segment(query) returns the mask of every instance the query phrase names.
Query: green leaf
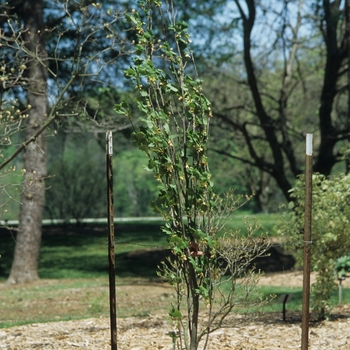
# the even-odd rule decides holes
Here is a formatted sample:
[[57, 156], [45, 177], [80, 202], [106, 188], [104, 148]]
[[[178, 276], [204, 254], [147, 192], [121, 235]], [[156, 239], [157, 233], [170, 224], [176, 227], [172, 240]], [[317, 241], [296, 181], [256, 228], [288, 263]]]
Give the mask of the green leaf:
[[204, 238], [206, 239], [204, 240], [206, 240], [209, 247], [212, 248], [213, 246], [213, 240], [208, 236]]
[[130, 68], [124, 71], [124, 75], [126, 78], [130, 78], [135, 76], [136, 74], [134, 69], [132, 68]]
[[195, 239], [198, 240], [204, 239], [202, 238], [206, 236], [206, 234], [204, 232], [199, 229], [195, 230], [193, 230], [193, 234]]
[[170, 238], [169, 243], [170, 243], [177, 246], [178, 248], [182, 249], [182, 250], [186, 248], [187, 246], [186, 242], [184, 242], [184, 240], [180, 237], [174, 235]]
[[168, 123], [165, 123], [163, 127], [165, 132], [169, 135], [170, 133], [170, 129]]
[[128, 22], [131, 22], [135, 24], [138, 24], [138, 21], [134, 16], [129, 14], [125, 14], [125, 17]]
[[137, 55], [141, 55], [144, 51], [145, 50], [143, 46], [141, 44], [137, 44], [135, 47], [135, 52]]
[[168, 82], [166, 86], [168, 90], [169, 92], [169, 90], [174, 92], [178, 92], [178, 89], [171, 84], [169, 83]]
[[153, 159], [150, 159], [148, 163], [148, 168], [151, 169], [155, 168], [157, 164]]
[[124, 101], [119, 104], [115, 104], [114, 109], [114, 111], [118, 114], [126, 115], [126, 116], [130, 115], [130, 108], [128, 104]]
[[186, 22], [182, 21], [178, 22], [177, 22], [175, 26], [176, 31], [182, 31], [188, 28], [188, 24]]
[[133, 59], [133, 63], [137, 66], [141, 65], [144, 61], [141, 57], [138, 56]]
[[140, 94], [142, 97], [147, 97], [148, 96], [148, 92], [144, 90], [142, 90], [141, 89]]
[[181, 39], [178, 40], [179, 47], [181, 51], [181, 52], [187, 48], [188, 44], [185, 40]]
[[154, 38], [154, 34], [150, 31], [146, 31], [145, 33], [144, 31], [144, 37], [149, 40], [153, 39]]
[[169, 316], [175, 319], [182, 319], [183, 316], [182, 316], [181, 312], [173, 307], [169, 312]]

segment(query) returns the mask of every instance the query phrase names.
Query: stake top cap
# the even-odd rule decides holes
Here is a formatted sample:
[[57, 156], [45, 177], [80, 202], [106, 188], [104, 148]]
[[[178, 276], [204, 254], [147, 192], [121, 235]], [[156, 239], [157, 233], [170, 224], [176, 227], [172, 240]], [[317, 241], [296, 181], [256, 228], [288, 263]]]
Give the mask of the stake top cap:
[[311, 156], [313, 152], [313, 134], [308, 133], [307, 135], [306, 133], [306, 155], [307, 155]]
[[107, 140], [106, 148], [108, 155], [112, 155], [113, 153], [113, 144], [112, 133], [111, 131], [107, 131], [106, 134], [106, 142]]

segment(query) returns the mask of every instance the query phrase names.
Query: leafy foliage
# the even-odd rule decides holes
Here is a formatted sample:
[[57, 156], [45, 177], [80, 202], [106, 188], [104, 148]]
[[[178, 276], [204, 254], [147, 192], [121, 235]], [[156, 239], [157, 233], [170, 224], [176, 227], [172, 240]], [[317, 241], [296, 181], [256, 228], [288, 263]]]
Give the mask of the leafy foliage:
[[100, 203], [105, 193], [105, 176], [104, 171], [101, 171], [101, 165], [91, 160], [82, 162], [81, 159], [74, 158], [70, 161], [66, 160], [59, 160], [52, 164], [49, 169], [50, 173], [55, 175], [49, 176], [46, 180], [46, 185], [48, 189], [46, 192], [46, 199], [45, 212], [47, 216], [52, 219], [62, 219], [68, 222], [72, 217], [78, 222], [87, 217], [99, 217], [105, 214], [104, 206]]
[[[350, 232], [349, 228], [350, 206], [350, 199], [349, 195], [350, 185], [350, 175], [339, 175], [328, 178], [323, 175], [313, 175], [313, 209], [312, 231], [311, 262], [313, 271], [317, 271], [317, 281], [312, 287], [312, 300], [313, 308], [320, 313], [320, 317], [324, 317], [330, 309], [329, 301], [332, 291], [336, 286], [334, 268], [338, 265], [335, 265], [338, 258], [349, 253], [350, 249]], [[303, 245], [302, 237], [304, 218], [304, 181], [302, 176], [296, 182], [294, 189], [292, 191], [291, 196], [295, 201], [295, 205], [290, 203], [291, 210], [283, 222], [280, 227], [280, 232], [296, 243], [296, 246], [301, 253]], [[298, 257], [301, 260], [302, 253]]]
[[[207, 346], [209, 332], [220, 327], [235, 305], [234, 295], [237, 277], [243, 277], [253, 257], [262, 253], [261, 244], [249, 240], [258, 227], [254, 225], [248, 225], [248, 240], [241, 239], [237, 244], [239, 232], [221, 233], [225, 220], [242, 204], [241, 198], [237, 198], [231, 193], [221, 197], [215, 194], [207, 156], [207, 147], [209, 131], [209, 123], [212, 116], [211, 104], [202, 91], [202, 81], [197, 78], [186, 22], [176, 21], [172, 3], [167, 4], [170, 23], [164, 24], [165, 32], [161, 36], [154, 31], [152, 25], [153, 15], [163, 19], [161, 2], [156, 1], [140, 1], [141, 6], [146, 16], [145, 22], [135, 10], [125, 16], [137, 34], [133, 64], [124, 74], [132, 82], [139, 94], [137, 105], [142, 114], [142, 126], [133, 133], [134, 144], [148, 156], [148, 169], [153, 172], [159, 184], [158, 197], [152, 203], [153, 210], [165, 219], [163, 231], [166, 235], [173, 255], [159, 267], [159, 275], [167, 280], [176, 290], [177, 302], [171, 309], [169, 315], [179, 330], [178, 348], [197, 350], [200, 338], [206, 336], [204, 350]], [[117, 113], [127, 115], [132, 121], [132, 114], [127, 103], [123, 102], [114, 106]], [[208, 311], [208, 319], [199, 327], [200, 299], [204, 302]], [[245, 301], [255, 286], [254, 274], [247, 274]], [[219, 287], [224, 283], [231, 283], [228, 295], [223, 293]], [[222, 299], [219, 308], [214, 310], [214, 301], [218, 297]], [[219, 239], [219, 232], [223, 238]]]
[[350, 255], [346, 255], [348, 256], [343, 256], [337, 259], [335, 266], [335, 269], [339, 278], [345, 278], [348, 272], [349, 274], [350, 270]]
[[114, 193], [116, 200], [114, 204], [115, 212], [116, 216], [151, 216], [153, 213], [150, 203], [156, 195], [157, 191], [157, 183], [152, 175], [153, 174], [144, 167], [145, 160], [144, 155], [137, 150], [125, 150], [118, 153], [114, 158], [115, 169], [114, 182]]

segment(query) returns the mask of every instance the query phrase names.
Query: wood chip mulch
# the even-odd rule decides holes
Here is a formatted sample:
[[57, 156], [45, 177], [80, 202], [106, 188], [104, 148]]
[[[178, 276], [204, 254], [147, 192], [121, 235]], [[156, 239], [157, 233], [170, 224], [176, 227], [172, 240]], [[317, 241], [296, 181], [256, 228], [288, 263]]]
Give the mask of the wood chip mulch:
[[[109, 319], [104, 318], [90, 319], [20, 326], [0, 330], [0, 350], [28, 350], [35, 349], [56, 350], [77, 349], [104, 350], [111, 349], [110, 342], [110, 336]], [[271, 320], [271, 322], [257, 321], [252, 321], [245, 325], [239, 324], [215, 331], [210, 337], [210, 344], [207, 349], [212, 350], [221, 350], [225, 349], [238, 350], [263, 350], [291, 349], [296, 350], [300, 349], [301, 337], [301, 324], [296, 322], [286, 323]], [[162, 317], [154, 315], [143, 318], [132, 318], [118, 319], [117, 345], [119, 350], [173, 350], [172, 340], [167, 333], [172, 330], [172, 324]], [[323, 350], [350, 349], [350, 318], [343, 317], [335, 321], [326, 321], [310, 327], [310, 350]]]

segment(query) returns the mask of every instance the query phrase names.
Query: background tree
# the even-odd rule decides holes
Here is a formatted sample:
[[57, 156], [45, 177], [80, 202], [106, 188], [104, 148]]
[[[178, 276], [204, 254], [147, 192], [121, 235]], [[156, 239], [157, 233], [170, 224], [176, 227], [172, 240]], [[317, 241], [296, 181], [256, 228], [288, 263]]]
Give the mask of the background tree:
[[5, 168], [24, 149], [24, 189], [21, 199], [20, 220], [12, 269], [8, 283], [21, 283], [38, 279], [37, 268], [41, 236], [41, 225], [44, 203], [45, 191], [44, 180], [47, 174], [46, 163], [46, 140], [45, 133], [54, 121], [61, 121], [69, 117], [86, 117], [87, 113], [83, 99], [82, 87], [88, 88], [90, 82], [98, 77], [106, 66], [117, 58], [123, 46], [123, 38], [109, 35], [118, 18], [118, 13], [111, 10], [102, 12], [102, 4], [87, 6], [82, 1], [66, 2], [53, 1], [45, 3], [41, 1], [32, 2], [28, 1], [23, 2], [13, 1], [9, 3], [1, 3], [2, 7], [6, 9], [2, 18], [1, 44], [5, 53], [10, 54], [9, 58], [4, 57], [4, 68], [13, 84], [2, 84], [2, 97], [6, 96], [8, 99], [5, 105], [13, 105], [13, 101], [26, 108], [19, 108], [13, 120], [20, 120], [25, 118], [25, 122], [17, 123], [23, 128], [17, 130], [23, 132], [24, 140], [17, 145], [11, 145], [12, 153], [0, 164], [0, 170]]
[[[15, 254], [8, 283], [21, 283], [34, 280], [38, 278], [37, 272], [41, 233], [42, 216], [45, 194], [44, 179], [46, 175], [46, 144], [45, 135], [42, 133], [35, 137], [35, 142], [28, 143], [25, 150], [24, 163], [24, 188], [21, 198], [21, 207]], [[43, 35], [45, 31], [43, 19], [43, 6], [42, 1], [31, 2], [27, 0], [22, 4], [21, 11], [26, 14], [23, 19], [24, 31], [22, 35], [23, 45], [23, 50], [35, 54], [35, 59], [28, 59], [25, 75], [28, 80], [27, 98], [29, 110], [25, 130], [25, 140], [31, 139], [45, 122], [48, 112], [47, 81], [48, 73], [47, 66], [47, 54]]]
[[[204, 88], [209, 98], [213, 95], [213, 130], [213, 141], [210, 147], [225, 157], [230, 157], [244, 164], [245, 170], [252, 167], [260, 169], [260, 174], [249, 170], [249, 174], [255, 174], [255, 182], [268, 181], [270, 187], [276, 183], [285, 198], [290, 199], [289, 191], [293, 184], [295, 177], [300, 174], [303, 166], [304, 134], [313, 131], [315, 138], [315, 158], [314, 171], [327, 175], [338, 169], [337, 165], [342, 148], [349, 132], [347, 117], [346, 88], [347, 56], [345, 26], [345, 2], [339, 1], [281, 1], [272, 5], [270, 1], [236, 0], [232, 2], [213, 1], [211, 7], [214, 12], [211, 18], [207, 17], [205, 7], [197, 6], [198, 12], [192, 11], [191, 23], [202, 17], [201, 26], [211, 26], [213, 30], [204, 31], [205, 41], [197, 41], [196, 52], [204, 53], [200, 56], [199, 70], [205, 82]], [[221, 134], [229, 135], [232, 131], [232, 138], [226, 137], [220, 145]], [[196, 35], [193, 40], [196, 46]]]
[[[80, 222], [85, 218], [102, 218], [106, 217], [105, 190], [105, 131], [99, 133], [93, 123], [86, 124], [86, 122], [74, 121], [69, 127], [62, 126], [55, 137], [48, 140], [48, 177], [46, 181], [46, 201], [44, 215], [44, 219], [62, 219], [68, 222], [71, 218]], [[157, 184], [152, 174], [145, 169], [145, 157], [134, 146], [128, 137], [124, 137], [122, 132], [116, 132], [114, 146], [114, 177], [115, 217], [155, 216], [149, 205], [157, 191]], [[113, 130], [119, 130], [118, 126], [114, 125]]]
[[[51, 174], [54, 174], [45, 181], [48, 188], [46, 192], [47, 201], [45, 207], [45, 214], [51, 219], [61, 219], [68, 224], [70, 219], [75, 219], [78, 224], [84, 218], [101, 217], [105, 216], [105, 207], [100, 203], [104, 197], [105, 191], [104, 181], [105, 175], [103, 171], [104, 167], [103, 157], [100, 157], [100, 161], [96, 161], [90, 152], [84, 150], [77, 153], [81, 156], [69, 161], [62, 159], [55, 162], [49, 168]], [[82, 155], [90, 160], [82, 162]]]

